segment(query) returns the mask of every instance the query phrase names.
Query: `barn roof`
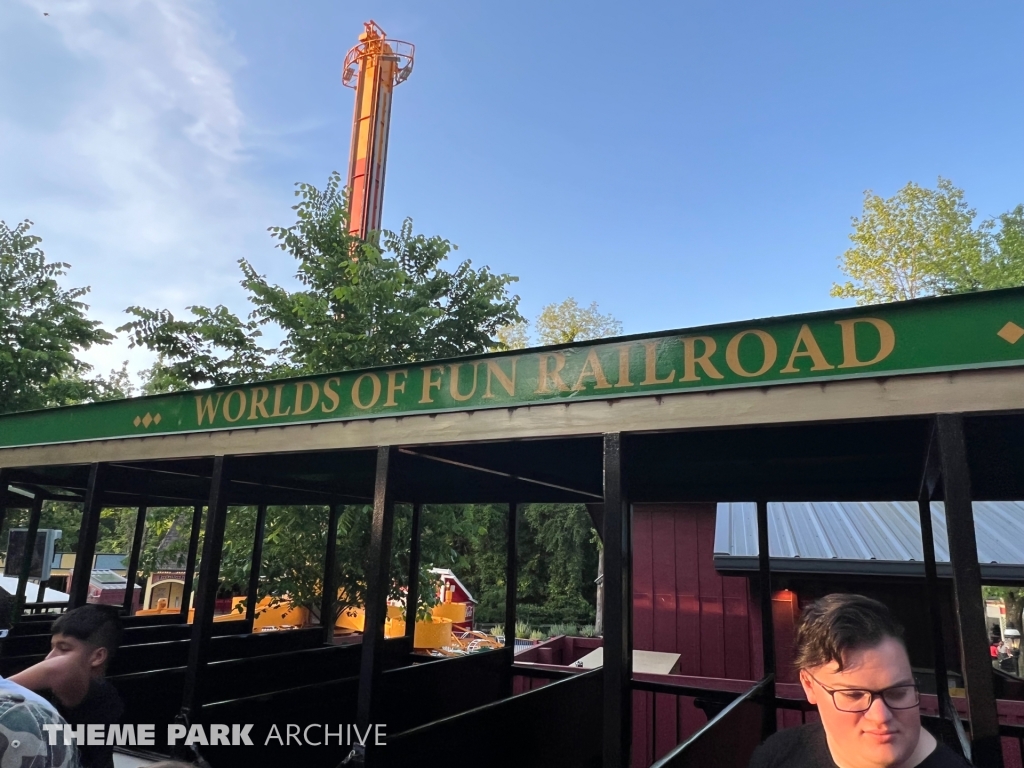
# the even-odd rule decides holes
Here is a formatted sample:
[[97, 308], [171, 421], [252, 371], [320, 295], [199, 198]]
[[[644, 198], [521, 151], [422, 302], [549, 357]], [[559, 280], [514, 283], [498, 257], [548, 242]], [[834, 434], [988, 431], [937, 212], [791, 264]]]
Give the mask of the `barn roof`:
[[[791, 573], [807, 572], [858, 575], [923, 576], [923, 552], [917, 502], [780, 502], [768, 504], [770, 554], [772, 571]], [[974, 502], [974, 511], [979, 561], [983, 578], [994, 580], [1024, 580], [1024, 502]], [[757, 570], [756, 505], [751, 502], [718, 504], [714, 553], [715, 567], [723, 571]], [[948, 541], [942, 502], [932, 502], [931, 507], [937, 565], [939, 576], [950, 577]]]

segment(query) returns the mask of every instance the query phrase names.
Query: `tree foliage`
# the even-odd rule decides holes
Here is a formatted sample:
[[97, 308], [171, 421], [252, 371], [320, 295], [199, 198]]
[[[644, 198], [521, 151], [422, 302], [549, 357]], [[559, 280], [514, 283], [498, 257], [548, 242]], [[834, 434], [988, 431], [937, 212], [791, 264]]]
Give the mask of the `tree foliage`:
[[108, 344], [114, 337], [101, 328], [101, 322], [87, 318], [88, 306], [81, 300], [89, 291], [89, 287], [64, 289], [59, 281], [70, 267], [67, 263], [48, 261], [40, 246], [41, 238], [30, 233], [32, 222], [26, 220], [12, 228], [0, 220], [0, 413], [25, 410], [124, 396], [116, 381], [87, 377], [92, 368], [79, 358], [79, 354], [97, 344]]
[[1024, 203], [998, 217], [998, 228], [993, 236], [994, 252], [986, 264], [985, 277], [985, 287], [1000, 288], [1024, 285]]
[[[521, 320], [517, 310], [519, 298], [507, 291], [516, 278], [464, 261], [445, 269], [456, 247], [445, 239], [415, 234], [408, 218], [398, 233], [387, 231], [366, 241], [349, 234], [347, 204], [338, 173], [334, 173], [323, 191], [310, 184], [298, 184], [297, 222], [290, 227], [270, 227], [278, 247], [296, 259], [298, 290], [272, 284], [247, 261], [241, 260], [242, 282], [254, 310], [244, 321], [225, 307], [190, 307], [191, 319], [178, 320], [169, 311], [132, 307], [126, 310], [136, 318], [123, 326], [133, 346], [143, 346], [159, 354], [158, 364], [149, 372], [151, 389], [170, 389], [209, 384], [228, 384], [275, 377], [402, 363], [482, 352], [492, 345], [498, 328]], [[263, 329], [269, 325], [284, 338], [278, 347], [263, 345]]]
[[853, 218], [852, 247], [839, 257], [840, 268], [851, 280], [832, 286], [831, 295], [838, 298], [853, 298], [860, 305], [911, 299], [927, 295], [957, 293], [986, 289], [1024, 285], [1024, 205], [996, 218], [976, 223], [977, 212], [966, 203], [964, 191], [940, 176], [934, 190], [910, 182], [892, 197], [885, 199], [869, 191], [865, 192], [862, 216]]
[[979, 279], [984, 247], [984, 236], [972, 226], [977, 212], [967, 206], [962, 190], [940, 176], [936, 190], [928, 189], [911, 182], [887, 200], [867, 190], [864, 196], [864, 209], [861, 217], [853, 217], [852, 247], [840, 257], [841, 270], [853, 279], [843, 284], [834, 284], [831, 294], [839, 298], [853, 298], [860, 304], [905, 300], [948, 290], [956, 285], [971, 284]]
[[[581, 307], [574, 298], [570, 297], [559, 303], [551, 303], [543, 307], [534, 324], [537, 334], [537, 343], [544, 345], [553, 345], [620, 335], [623, 329], [622, 323], [610, 314], [601, 313], [597, 303], [593, 302], [587, 307]], [[524, 320], [498, 329], [498, 349], [522, 349], [531, 344], [530, 323]]]

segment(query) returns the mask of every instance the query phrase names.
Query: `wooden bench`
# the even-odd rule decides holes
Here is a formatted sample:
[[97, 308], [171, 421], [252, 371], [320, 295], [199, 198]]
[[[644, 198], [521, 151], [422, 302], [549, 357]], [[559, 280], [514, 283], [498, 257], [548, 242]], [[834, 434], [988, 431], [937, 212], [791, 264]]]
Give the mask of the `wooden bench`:
[[[13, 626], [9, 632], [9, 637], [33, 634], [50, 634], [50, 629], [56, 616], [52, 614], [25, 614], [19, 619], [19, 623]], [[182, 623], [180, 615], [171, 615], [138, 616], [122, 617], [122, 623], [125, 628], [132, 627], [167, 625]]]
[[[126, 627], [122, 635], [121, 647], [177, 640], [187, 640], [191, 634], [191, 625], [176, 623], [172, 624], [143, 625]], [[45, 633], [9, 636], [0, 643], [0, 657], [24, 656], [35, 654], [45, 654], [49, 652], [51, 633], [48, 629]], [[214, 636], [221, 636], [248, 633], [250, 629], [248, 622], [243, 619], [237, 621], [217, 622], [212, 625]]]
[[[203, 670], [200, 681], [204, 706], [200, 720], [209, 723], [255, 723], [298, 722], [294, 717], [304, 717], [314, 710], [316, 719], [324, 717], [326, 712], [343, 711], [354, 717], [359, 665], [361, 660], [361, 645], [327, 646], [311, 650], [211, 663]], [[109, 678], [122, 695], [126, 705], [125, 723], [153, 723], [157, 725], [156, 733], [158, 748], [166, 752], [166, 725], [172, 722], [181, 705], [185, 672], [184, 667]], [[407, 666], [415, 660], [410, 641], [404, 637], [385, 641], [383, 662], [386, 669]], [[251, 751], [245, 750], [240, 755], [252, 757]]]
[[[279, 653], [316, 647], [323, 644], [324, 632], [321, 627], [265, 633], [213, 636], [210, 645], [210, 661]], [[108, 671], [110, 675], [125, 674], [184, 666], [187, 662], [190, 640], [182, 639], [160, 642], [122, 646], [112, 660]], [[0, 657], [0, 675], [7, 677], [44, 659], [46, 653], [7, 657]]]
[[[279, 766], [283, 761], [296, 759], [296, 743], [280, 745], [276, 739], [267, 740], [275, 725], [283, 740], [287, 740], [286, 725], [296, 726], [302, 731], [309, 726], [310, 739], [322, 740], [326, 724], [334, 733], [355, 723], [358, 686], [358, 677], [296, 687], [274, 693], [214, 703], [202, 709], [203, 723], [252, 723], [251, 737], [254, 747], [231, 746], [200, 747], [200, 753], [214, 766]], [[386, 725], [385, 733], [395, 733], [397, 726], [410, 728], [500, 699], [505, 689], [505, 669], [510, 663], [507, 653], [499, 651], [488, 651], [460, 658], [431, 660], [385, 671], [381, 678], [380, 721]], [[337, 744], [337, 737], [333, 737], [330, 745], [302, 749], [301, 756], [302, 768], [335, 768], [348, 753], [350, 747]], [[452, 757], [451, 747], [457, 740], [448, 744], [447, 759]], [[417, 761], [405, 764], [433, 765]]]
[[[440, 719], [400, 733], [388, 733], [384, 746], [370, 749], [367, 762], [368, 768], [403, 768], [414, 765], [441, 765], [451, 763], [455, 748], [459, 755], [473, 756], [490, 768], [599, 768], [602, 764], [602, 671], [597, 669], [509, 698], [484, 705], [451, 717]], [[421, 700], [421, 706], [430, 710], [430, 696]]]

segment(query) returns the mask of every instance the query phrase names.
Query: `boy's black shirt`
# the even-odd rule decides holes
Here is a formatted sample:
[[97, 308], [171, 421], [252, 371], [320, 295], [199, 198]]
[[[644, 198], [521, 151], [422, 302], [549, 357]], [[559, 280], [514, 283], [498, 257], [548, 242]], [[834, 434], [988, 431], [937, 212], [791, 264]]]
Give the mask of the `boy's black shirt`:
[[[750, 768], [836, 768], [836, 764], [832, 758], [823, 727], [820, 723], [811, 723], [797, 727], [785, 729], [773, 735], [755, 751], [750, 762]], [[934, 751], [925, 758], [916, 768], [968, 768], [968, 764], [947, 746], [939, 743]]]
[[[108, 732], [109, 726], [120, 722], [124, 710], [124, 706], [120, 696], [112, 684], [102, 679], [92, 679], [87, 694], [79, 704], [73, 707], [64, 706], [53, 696], [51, 700], [65, 720], [73, 727], [79, 725], [100, 724], [104, 725], [104, 734]], [[113, 768], [113, 746], [79, 744], [78, 750], [82, 768]]]

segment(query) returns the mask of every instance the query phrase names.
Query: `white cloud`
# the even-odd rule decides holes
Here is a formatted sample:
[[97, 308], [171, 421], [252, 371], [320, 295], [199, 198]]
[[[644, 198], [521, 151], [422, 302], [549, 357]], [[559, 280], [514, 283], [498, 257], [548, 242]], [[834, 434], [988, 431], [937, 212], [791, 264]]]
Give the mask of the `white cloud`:
[[[33, 218], [49, 257], [72, 263], [71, 283], [92, 285], [93, 313], [112, 328], [125, 320], [122, 310], [131, 303], [180, 309], [191, 303], [226, 303], [239, 309], [237, 259], [267, 244], [265, 232], [269, 202], [247, 168], [246, 121], [235, 94], [232, 73], [244, 63], [219, 25], [214, 7], [209, 0], [21, 0], [20, 11], [0, 20], [0, 31], [7, 40], [14, 34], [38, 55], [26, 65], [0, 76], [0, 91], [11, 77], [31, 86], [30, 100], [0, 101], [0, 218]], [[128, 356], [123, 343], [87, 354], [104, 371]], [[134, 367], [146, 357], [132, 354]]]

